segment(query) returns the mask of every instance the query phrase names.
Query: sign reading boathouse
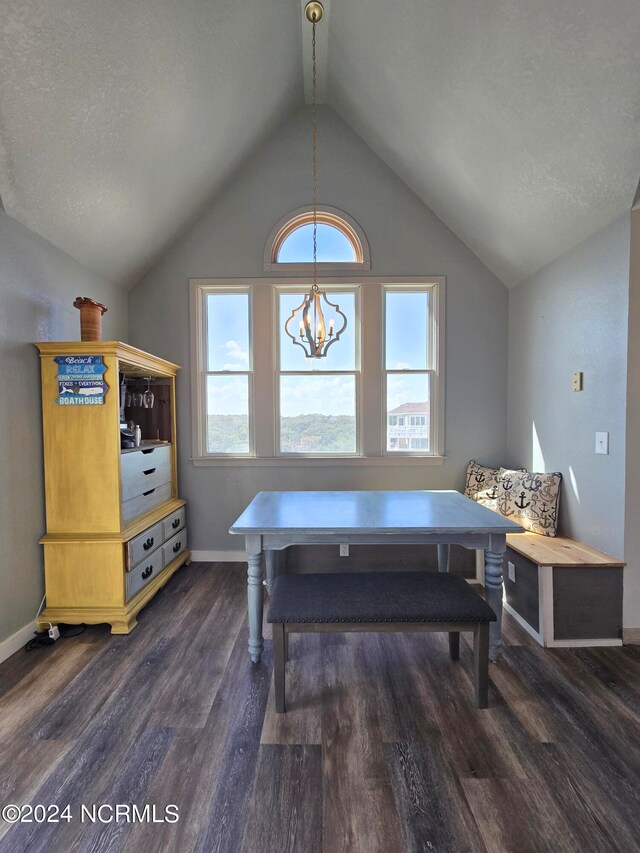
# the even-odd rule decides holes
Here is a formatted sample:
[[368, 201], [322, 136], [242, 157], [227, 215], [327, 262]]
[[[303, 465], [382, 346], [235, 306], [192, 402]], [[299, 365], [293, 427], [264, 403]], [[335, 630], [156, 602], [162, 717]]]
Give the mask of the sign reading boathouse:
[[102, 405], [108, 388], [104, 380], [104, 374], [107, 368], [101, 355], [70, 356], [58, 356], [53, 359], [58, 367], [57, 379], [58, 387], [58, 395], [55, 402], [59, 405], [77, 406], [82, 405]]

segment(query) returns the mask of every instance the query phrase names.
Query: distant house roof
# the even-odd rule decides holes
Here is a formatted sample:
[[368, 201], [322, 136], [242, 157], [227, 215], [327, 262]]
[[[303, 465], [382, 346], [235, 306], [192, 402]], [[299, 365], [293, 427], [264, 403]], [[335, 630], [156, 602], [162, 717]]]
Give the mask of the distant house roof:
[[405, 403], [389, 411], [388, 414], [395, 414], [393, 415], [402, 414], [428, 413], [428, 402], [413, 402], [411, 403]]

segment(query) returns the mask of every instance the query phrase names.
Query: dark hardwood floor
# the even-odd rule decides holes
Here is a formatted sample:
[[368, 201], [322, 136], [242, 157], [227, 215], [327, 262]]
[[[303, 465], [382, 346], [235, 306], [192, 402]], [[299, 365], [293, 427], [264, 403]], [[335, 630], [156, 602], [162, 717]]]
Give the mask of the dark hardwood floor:
[[[506, 653], [500, 664], [490, 666], [489, 710], [474, 709], [470, 644], [462, 642], [460, 663], [449, 661], [445, 634], [303, 635], [292, 638], [287, 686], [289, 709], [286, 715], [275, 715], [271, 681], [271, 643], [267, 641], [262, 663], [254, 667], [246, 654], [245, 575], [238, 565], [194, 564], [180, 571], [140, 615], [138, 627], [127, 637], [110, 635], [106, 626], [90, 627], [82, 635], [30, 653], [19, 652], [0, 666], [0, 804], [69, 805], [72, 820], [53, 823], [0, 824], [1, 853], [81, 851], [266, 853], [288, 851], [311, 853], [423, 851], [626, 851], [640, 851], [640, 647], [543, 651], [509, 617], [505, 618]], [[108, 808], [95, 823], [80, 808], [121, 803], [155, 806], [156, 822], [113, 822]], [[168, 803], [178, 806], [179, 821], [162, 823]]]

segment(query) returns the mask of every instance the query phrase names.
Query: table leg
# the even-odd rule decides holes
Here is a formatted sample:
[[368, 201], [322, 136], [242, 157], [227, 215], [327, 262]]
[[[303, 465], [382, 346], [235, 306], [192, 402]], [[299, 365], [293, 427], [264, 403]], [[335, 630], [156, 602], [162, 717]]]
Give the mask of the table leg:
[[503, 559], [504, 545], [499, 551], [499, 546], [491, 544], [492, 550], [485, 549], [485, 598], [496, 614], [498, 621], [490, 623], [489, 657], [491, 661], [496, 662], [500, 659], [503, 649], [501, 634], [503, 587]]
[[275, 581], [276, 567], [276, 552], [272, 550], [268, 550], [264, 552], [266, 568], [266, 578], [265, 583], [269, 597], [272, 593], [273, 587]]
[[438, 566], [439, 572], [449, 572], [450, 552], [450, 544], [437, 544]]
[[263, 555], [260, 537], [247, 537], [247, 557], [248, 563], [247, 586], [247, 601], [249, 628], [249, 634], [248, 649], [253, 663], [260, 663], [264, 642], [262, 633], [263, 613]]

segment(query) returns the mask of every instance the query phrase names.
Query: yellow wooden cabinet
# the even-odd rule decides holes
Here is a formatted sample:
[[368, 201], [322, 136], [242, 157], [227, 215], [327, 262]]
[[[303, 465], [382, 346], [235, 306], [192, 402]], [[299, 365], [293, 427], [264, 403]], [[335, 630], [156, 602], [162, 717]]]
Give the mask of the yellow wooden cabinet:
[[[175, 383], [178, 366], [120, 342], [56, 342], [37, 344], [41, 360], [44, 466], [47, 534], [40, 540], [44, 547], [46, 607], [39, 620], [40, 628], [49, 623], [110, 623], [113, 633], [127, 633], [136, 625], [136, 614], [181, 565], [189, 561], [185, 503], [177, 494]], [[154, 393], [154, 407], [128, 406], [125, 417], [141, 423], [143, 442], [139, 448], [120, 450], [121, 384], [122, 378], [141, 394], [148, 385]]]

